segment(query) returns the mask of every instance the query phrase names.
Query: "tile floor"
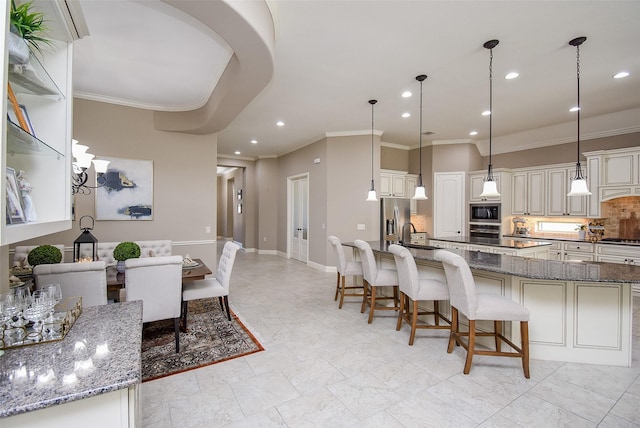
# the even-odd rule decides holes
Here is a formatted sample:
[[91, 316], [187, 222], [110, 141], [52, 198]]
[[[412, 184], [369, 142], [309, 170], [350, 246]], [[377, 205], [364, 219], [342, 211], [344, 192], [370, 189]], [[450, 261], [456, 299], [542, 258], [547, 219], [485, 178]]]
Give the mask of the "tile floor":
[[142, 384], [141, 391], [143, 427], [386, 427], [588, 427], [640, 427], [640, 298], [634, 300], [634, 359], [632, 368], [531, 360], [531, 380], [524, 379], [519, 359], [475, 357], [470, 375], [462, 375], [464, 355], [461, 347], [452, 354], [446, 354], [447, 334], [443, 331], [418, 331], [414, 346], [407, 346], [409, 329], [395, 330], [396, 318], [390, 313], [376, 314], [372, 325], [366, 323], [366, 314], [360, 314], [360, 302], [352, 298], [340, 311], [334, 299], [335, 273], [324, 273], [278, 256], [239, 253], [233, 271], [230, 301], [232, 307], [265, 347], [263, 352]]

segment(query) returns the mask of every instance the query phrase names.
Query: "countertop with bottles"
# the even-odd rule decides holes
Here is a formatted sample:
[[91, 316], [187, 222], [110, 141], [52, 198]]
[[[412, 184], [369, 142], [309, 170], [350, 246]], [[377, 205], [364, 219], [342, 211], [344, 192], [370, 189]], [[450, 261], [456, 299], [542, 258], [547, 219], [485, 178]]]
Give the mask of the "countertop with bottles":
[[135, 301], [84, 308], [64, 340], [9, 349], [0, 358], [0, 390], [3, 398], [0, 402], [0, 418], [21, 414], [126, 388], [141, 382], [142, 301]]

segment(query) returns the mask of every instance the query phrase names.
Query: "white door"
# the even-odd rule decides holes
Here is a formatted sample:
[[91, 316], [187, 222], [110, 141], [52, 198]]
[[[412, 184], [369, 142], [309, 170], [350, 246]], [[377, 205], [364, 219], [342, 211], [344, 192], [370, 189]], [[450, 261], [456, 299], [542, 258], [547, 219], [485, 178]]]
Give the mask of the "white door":
[[465, 215], [466, 211], [464, 190], [465, 172], [455, 172], [451, 173], [434, 173], [435, 182], [434, 197], [434, 238], [457, 236], [464, 234], [465, 228]]
[[291, 258], [304, 262], [308, 262], [308, 175], [305, 175], [289, 179], [289, 243], [289, 253]]

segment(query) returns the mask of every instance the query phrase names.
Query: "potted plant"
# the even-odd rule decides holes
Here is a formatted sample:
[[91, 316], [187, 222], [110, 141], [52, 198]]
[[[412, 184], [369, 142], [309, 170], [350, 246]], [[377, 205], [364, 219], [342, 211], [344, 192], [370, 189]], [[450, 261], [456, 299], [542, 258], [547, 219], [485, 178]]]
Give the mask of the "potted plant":
[[118, 262], [116, 265], [116, 270], [119, 272], [124, 272], [125, 269], [124, 264], [125, 260], [140, 257], [141, 251], [139, 245], [133, 242], [129, 241], [125, 241], [118, 244], [114, 249], [113, 256]]
[[586, 237], [587, 226], [586, 224], [582, 224], [575, 230], [578, 230], [579, 234], [579, 238], [580, 240], [584, 240]]
[[[11, 4], [10, 21], [11, 34], [14, 34], [32, 46], [36, 51], [40, 52], [41, 43], [52, 46], [52, 41], [49, 39], [42, 36], [48, 29], [45, 24], [45, 17], [44, 13], [31, 10], [33, 2], [29, 1], [24, 3], [19, 6], [16, 6], [15, 0], [12, 0]], [[11, 55], [13, 59], [22, 59], [22, 56], [15, 55]], [[27, 54], [21, 63], [25, 63], [28, 58], [28, 47]], [[12, 44], [10, 42], [10, 53], [13, 53], [11, 48]]]
[[42, 264], [53, 264], [60, 263], [62, 259], [62, 254], [60, 250], [54, 246], [50, 245], [40, 245], [29, 252], [27, 260], [30, 265], [34, 266]]

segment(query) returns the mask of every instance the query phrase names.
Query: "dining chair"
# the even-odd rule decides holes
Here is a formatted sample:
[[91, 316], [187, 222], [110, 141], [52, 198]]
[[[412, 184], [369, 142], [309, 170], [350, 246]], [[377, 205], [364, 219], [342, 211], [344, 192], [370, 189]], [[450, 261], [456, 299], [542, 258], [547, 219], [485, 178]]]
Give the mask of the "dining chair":
[[[364, 313], [367, 305], [370, 307], [368, 321], [369, 325], [372, 322], [375, 310], [399, 310], [398, 289], [398, 275], [395, 269], [382, 268], [378, 269], [371, 247], [368, 243], [362, 240], [355, 240], [354, 243], [359, 251], [363, 271], [364, 285], [363, 299], [360, 313]], [[378, 295], [376, 291], [378, 287], [393, 287], [393, 296]], [[379, 305], [375, 302], [393, 300], [395, 306], [385, 306]]]
[[[476, 285], [469, 266], [463, 257], [446, 250], [437, 250], [434, 255], [435, 259], [442, 262], [446, 277], [449, 290], [452, 309], [452, 321], [451, 332], [447, 352], [451, 354], [455, 343], [463, 346], [467, 353], [463, 374], [468, 374], [472, 363], [473, 355], [483, 355], [521, 358], [525, 378], [530, 378], [529, 365], [529, 350], [528, 323], [530, 315], [529, 311], [526, 307], [503, 296], [492, 293], [477, 293]], [[520, 325], [521, 345], [517, 346], [502, 334], [502, 321], [519, 321]], [[493, 336], [495, 343], [495, 351], [476, 348], [476, 336]], [[477, 320], [489, 320], [494, 322], [494, 332], [476, 332], [476, 324]], [[459, 311], [469, 320], [468, 332], [460, 332]], [[501, 351], [501, 341], [510, 346], [514, 350], [505, 352]], [[467, 337], [466, 343], [462, 337]]]
[[95, 262], [71, 263], [43, 264], [34, 266], [33, 273], [35, 280], [36, 289], [41, 289], [50, 284], [60, 284], [63, 298], [78, 296], [82, 298], [82, 306], [87, 307], [107, 304], [107, 290], [106, 265], [104, 261], [93, 261]]
[[[335, 236], [329, 236], [328, 240], [334, 249], [337, 259], [337, 275], [336, 290], [334, 300], [338, 300], [338, 296], [340, 294], [339, 309], [341, 309], [344, 301], [344, 297], [364, 297], [364, 286], [356, 284], [357, 276], [362, 276], [362, 262], [351, 260], [347, 261], [341, 241]], [[346, 277], [349, 276], [353, 277], [353, 285], [346, 285]], [[363, 290], [359, 293], [355, 292], [346, 293], [345, 290]]]
[[[404, 319], [411, 327], [409, 346], [413, 345], [417, 329], [450, 329], [451, 321], [439, 312], [439, 301], [449, 301], [449, 291], [446, 283], [436, 279], [420, 277], [414, 258], [409, 249], [399, 245], [393, 244], [389, 246], [389, 251], [393, 254], [398, 274], [400, 297], [400, 308], [396, 330], [400, 331]], [[434, 315], [434, 324], [418, 323], [419, 315]], [[419, 310], [420, 301], [433, 301], [433, 311]], [[440, 320], [444, 320], [445, 324], [440, 324]]]
[[176, 353], [179, 353], [179, 338], [182, 282], [182, 256], [176, 255], [173, 256], [134, 258], [125, 261], [125, 287], [120, 292], [120, 302], [142, 300], [143, 304], [143, 323], [167, 319], [174, 319]]
[[224, 245], [217, 267], [215, 278], [207, 278], [195, 281], [185, 282], [182, 289], [182, 323], [185, 329], [187, 326], [187, 319], [188, 301], [218, 297], [221, 308], [224, 312], [226, 306], [227, 319], [231, 321], [229, 304], [228, 300], [230, 281], [232, 270], [236, 256], [237, 251], [241, 249], [241, 245], [233, 241], [227, 241]]

